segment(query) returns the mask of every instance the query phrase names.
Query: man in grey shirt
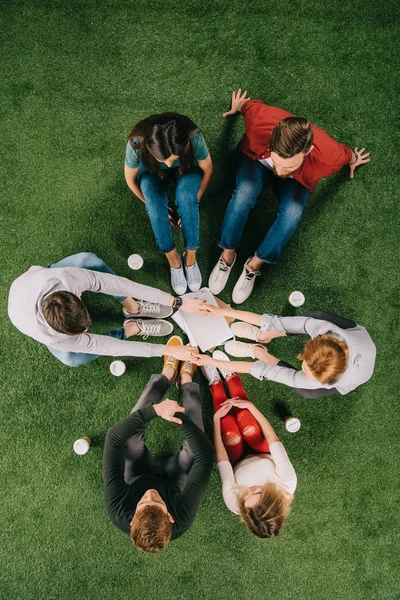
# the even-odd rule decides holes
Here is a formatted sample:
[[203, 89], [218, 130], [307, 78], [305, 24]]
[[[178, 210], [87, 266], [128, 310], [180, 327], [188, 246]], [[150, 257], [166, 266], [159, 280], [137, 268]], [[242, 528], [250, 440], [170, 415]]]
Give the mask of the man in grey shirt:
[[[135, 356], [150, 357], [177, 352], [179, 360], [187, 359], [197, 352], [195, 348], [187, 346], [172, 348], [163, 345], [128, 341], [129, 336], [140, 335], [145, 339], [150, 335], [168, 335], [173, 327], [161, 318], [170, 316], [175, 308], [188, 312], [198, 312], [201, 300], [175, 298], [166, 292], [134, 282], [126, 278], [117, 276], [102, 260], [92, 253], [78, 253], [46, 267], [33, 266], [12, 283], [9, 295], [8, 312], [11, 321], [21, 332], [46, 345], [51, 353], [67, 366], [80, 366], [102, 355], [111, 356]], [[84, 291], [113, 295], [123, 306], [123, 314], [127, 318], [122, 327], [101, 335], [88, 333], [87, 329], [91, 322], [86, 308], [80, 299]], [[132, 297], [139, 298], [138, 303]]]

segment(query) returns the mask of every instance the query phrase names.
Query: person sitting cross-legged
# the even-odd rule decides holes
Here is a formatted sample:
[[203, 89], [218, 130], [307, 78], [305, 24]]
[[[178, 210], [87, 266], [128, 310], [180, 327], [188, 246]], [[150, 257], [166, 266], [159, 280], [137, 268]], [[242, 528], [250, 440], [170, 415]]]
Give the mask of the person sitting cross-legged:
[[[164, 367], [161, 374], [153, 375], [130, 415], [120, 421], [108, 430], [105, 443], [103, 465], [104, 497], [107, 514], [116, 527], [130, 536], [136, 547], [142, 551], [156, 553], [188, 530], [194, 520], [209, 480], [214, 460], [214, 449], [204, 432], [200, 399], [199, 386], [191, 380], [196, 366], [189, 361], [181, 363], [171, 355], [164, 358]], [[148, 423], [157, 416], [177, 424], [185, 438], [180, 452], [162, 462], [154, 457], [145, 444], [144, 434]], [[173, 381], [178, 381], [182, 406], [169, 399], [161, 401]], [[173, 336], [167, 344], [172, 349], [183, 344], [179, 337]]]
[[[311, 311], [301, 316], [287, 317], [269, 314], [260, 315], [247, 311], [236, 310], [229, 307], [220, 308], [205, 304], [202, 309], [203, 313], [215, 317], [222, 316], [243, 320], [232, 324], [231, 331], [237, 337], [252, 340], [253, 343], [230, 340], [225, 345], [226, 353], [236, 357], [252, 357], [257, 362], [234, 361], [230, 366], [239, 373], [248, 373], [260, 380], [269, 380], [287, 385], [304, 398], [318, 398], [338, 394], [347, 394], [369, 380], [373, 376], [376, 354], [376, 348], [366, 329], [352, 320], [324, 311]], [[301, 371], [290, 364], [272, 355], [264, 345], [279, 337], [304, 334], [311, 337], [297, 357], [302, 360]], [[199, 355], [193, 358], [197, 365], [209, 365], [219, 368], [225, 364], [207, 355]]]
[[[252, 533], [262, 539], [278, 535], [290, 511], [297, 482], [296, 474], [285, 450], [267, 419], [249, 400], [238, 375], [229, 371], [229, 363], [224, 367], [202, 366], [202, 371], [209, 384], [214, 406], [214, 443], [216, 451], [217, 465], [222, 484], [222, 492], [225, 503], [229, 510], [238, 515]], [[218, 370], [223, 375], [231, 397], [228, 399]]]
[[[23, 333], [45, 345], [54, 356], [65, 365], [75, 367], [85, 364], [101, 356], [135, 356], [148, 357], [166, 355], [166, 345], [127, 341], [134, 335], [145, 340], [150, 336], [160, 337], [170, 335], [174, 326], [164, 319], [171, 315], [174, 308], [189, 312], [197, 312], [203, 300], [175, 297], [165, 292], [116, 275], [98, 256], [89, 252], [81, 252], [44, 267], [34, 266], [17, 278], [11, 285], [8, 304], [8, 313], [13, 325]], [[123, 326], [100, 335], [87, 332], [92, 323], [88, 310], [80, 297], [85, 291], [112, 295], [121, 305], [125, 319]], [[194, 352], [194, 347], [177, 347], [173, 349], [178, 359], [188, 359]]]

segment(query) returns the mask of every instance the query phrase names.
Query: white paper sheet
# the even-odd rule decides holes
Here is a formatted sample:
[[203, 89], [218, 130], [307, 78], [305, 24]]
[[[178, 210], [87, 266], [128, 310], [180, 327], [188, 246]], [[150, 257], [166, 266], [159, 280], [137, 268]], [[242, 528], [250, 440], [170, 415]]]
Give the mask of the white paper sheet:
[[[226, 341], [234, 337], [224, 317], [208, 317], [204, 315], [185, 313], [178, 311], [171, 317], [187, 335], [191, 344], [199, 347], [202, 352], [223, 344]], [[212, 294], [208, 288], [203, 288], [197, 292], [190, 292], [183, 297], [198, 298], [205, 298], [208, 304], [218, 306]]]

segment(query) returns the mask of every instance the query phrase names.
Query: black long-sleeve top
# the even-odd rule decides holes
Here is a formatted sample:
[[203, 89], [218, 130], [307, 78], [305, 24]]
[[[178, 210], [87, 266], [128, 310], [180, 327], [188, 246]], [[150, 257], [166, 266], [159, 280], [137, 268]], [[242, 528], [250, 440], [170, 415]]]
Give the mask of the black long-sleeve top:
[[193, 522], [206, 489], [211, 473], [215, 455], [213, 446], [205, 434], [184, 414], [177, 412], [175, 416], [182, 420], [182, 425], [177, 425], [181, 430], [194, 455], [194, 461], [184, 488], [181, 492], [173, 482], [153, 474], [141, 474], [133, 477], [126, 483], [124, 479], [125, 457], [125, 443], [138, 429], [142, 429], [145, 424], [157, 415], [152, 405], [148, 405], [124, 418], [108, 430], [105, 443], [103, 462], [104, 499], [107, 514], [115, 526], [123, 532], [129, 535], [130, 531], [130, 524], [136, 509], [137, 504], [148, 489], [156, 489], [164, 500], [169, 511], [175, 521], [172, 525], [172, 540], [177, 538], [187, 531]]

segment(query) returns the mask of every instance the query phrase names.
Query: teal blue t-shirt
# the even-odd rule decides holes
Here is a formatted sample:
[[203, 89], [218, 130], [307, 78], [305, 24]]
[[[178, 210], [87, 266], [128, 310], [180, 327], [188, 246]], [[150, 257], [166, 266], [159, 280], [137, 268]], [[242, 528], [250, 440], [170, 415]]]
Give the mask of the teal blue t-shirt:
[[[190, 141], [192, 145], [194, 160], [204, 160], [208, 157], [209, 153], [205, 140], [199, 130], [197, 128], [189, 137]], [[138, 168], [141, 163], [140, 151], [133, 148], [128, 140], [126, 148], [125, 161], [125, 165], [129, 168]], [[172, 163], [172, 168], [180, 166], [180, 160], [177, 160]], [[160, 168], [165, 169], [169, 168], [165, 163], [160, 163]], [[134, 142], [140, 143], [142, 141], [137, 138], [132, 138]]]

